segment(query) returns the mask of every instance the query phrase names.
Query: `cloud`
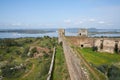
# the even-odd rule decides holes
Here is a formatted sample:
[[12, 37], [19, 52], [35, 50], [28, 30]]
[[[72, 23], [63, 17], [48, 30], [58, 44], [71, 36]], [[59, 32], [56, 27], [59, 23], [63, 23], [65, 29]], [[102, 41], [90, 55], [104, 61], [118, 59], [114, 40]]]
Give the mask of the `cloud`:
[[48, 24], [42, 24], [49, 27], [50, 26], [54, 26], [55, 24], [50, 23]]
[[89, 19], [90, 22], [93, 22], [97, 20], [90, 18], [92, 19]]
[[100, 24], [104, 24], [106, 22], [102, 21], [97, 22]]
[[23, 24], [19, 23], [15, 23], [11, 24], [11, 26], [21, 26]]
[[77, 21], [73, 24], [78, 25], [79, 25], [83, 23], [83, 21]]
[[64, 23], [69, 24], [71, 23], [71, 20], [69, 19], [65, 20], [64, 19]]

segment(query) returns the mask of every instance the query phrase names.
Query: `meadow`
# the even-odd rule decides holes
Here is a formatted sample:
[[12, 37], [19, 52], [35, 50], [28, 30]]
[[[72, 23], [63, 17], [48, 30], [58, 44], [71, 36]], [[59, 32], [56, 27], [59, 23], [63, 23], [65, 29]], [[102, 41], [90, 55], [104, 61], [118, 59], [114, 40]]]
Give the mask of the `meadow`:
[[[91, 48], [81, 48], [77, 47], [76, 49], [79, 54], [83, 56], [83, 57], [90, 65], [91, 66], [96, 69], [92, 69], [97, 73], [100, 72], [104, 74], [104, 75], [108, 77], [109, 80], [119, 80], [120, 78], [120, 55], [115, 53], [114, 54], [103, 52], [93, 51], [93, 49]], [[95, 71], [98, 70], [98, 72]]]

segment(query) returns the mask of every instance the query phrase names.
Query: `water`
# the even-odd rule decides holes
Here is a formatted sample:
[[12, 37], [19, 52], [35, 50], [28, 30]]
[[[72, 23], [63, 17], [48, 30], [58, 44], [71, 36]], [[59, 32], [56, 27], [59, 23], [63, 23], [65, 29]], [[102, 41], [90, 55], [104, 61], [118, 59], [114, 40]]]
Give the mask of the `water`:
[[57, 37], [58, 35], [58, 33], [56, 32], [50, 32], [52, 33], [47, 33], [39, 34], [41, 33], [37, 34], [31, 34], [17, 33], [0, 33], [0, 38], [15, 38], [28, 37], [44, 37], [44, 36]]
[[[28, 32], [26, 33], [18, 31], [19, 32], [15, 31], [17, 32], [14, 32], [15, 30], [12, 32], [13, 31], [7, 32], [8, 31], [4, 32], [0, 32], [0, 38], [14, 38], [29, 37], [42, 37], [47, 36], [54, 37], [58, 37], [58, 34], [57, 29], [43, 29], [41, 30], [48, 31], [52, 31], [50, 32], [36, 33], [32, 33], [32, 34]], [[114, 30], [110, 29], [88, 29], [89, 34], [91, 32], [120, 32], [120, 29], [112, 29]], [[77, 36], [78, 34], [78, 30], [80, 29], [74, 28], [72, 29], [66, 29], [65, 32], [66, 30], [65, 35], [68, 36]], [[120, 37], [120, 34], [96, 34], [92, 35], [88, 35], [91, 37], [102, 37], [100, 36], [109, 37]], [[0, 31], [2, 31], [1, 29]]]
[[91, 35], [91, 37], [120, 37], [120, 34], [94, 34], [96, 35]]

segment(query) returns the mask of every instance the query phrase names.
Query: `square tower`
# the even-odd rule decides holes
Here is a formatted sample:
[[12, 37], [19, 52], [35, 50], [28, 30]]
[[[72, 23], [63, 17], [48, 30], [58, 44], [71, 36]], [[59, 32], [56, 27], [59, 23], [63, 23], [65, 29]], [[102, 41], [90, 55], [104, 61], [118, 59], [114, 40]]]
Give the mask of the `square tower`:
[[86, 29], [80, 29], [78, 32], [78, 36], [85, 37], [89, 36], [88, 35], [88, 30]]

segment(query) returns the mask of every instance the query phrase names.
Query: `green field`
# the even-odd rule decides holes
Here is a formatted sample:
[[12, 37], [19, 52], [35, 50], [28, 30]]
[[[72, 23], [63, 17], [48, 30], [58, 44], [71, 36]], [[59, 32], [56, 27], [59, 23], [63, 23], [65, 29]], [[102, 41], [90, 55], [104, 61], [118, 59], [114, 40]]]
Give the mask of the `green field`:
[[120, 55], [116, 54], [104, 53], [106, 52], [102, 53], [104, 52], [96, 52], [91, 50], [93, 49], [89, 48], [81, 48], [83, 49], [78, 48], [77, 50], [81, 53], [88, 62], [96, 65], [97, 66], [101, 66], [99, 65], [105, 64], [112, 65], [112, 64], [120, 62]]
[[67, 67], [65, 60], [65, 57], [64, 56], [62, 47], [59, 45], [58, 45], [56, 50], [55, 63], [54, 67], [53, 72], [52, 80], [70, 80], [70, 77], [68, 72]]
[[97, 70], [103, 73], [107, 78], [108, 76], [108, 80], [120, 80], [120, 55], [118, 54], [114, 54], [116, 53], [112, 54], [104, 52], [100, 52], [92, 51], [92, 48], [82, 48], [76, 47], [78, 48], [75, 48], [78, 52], [81, 56], [82, 55], [85, 60], [89, 63], [91, 67], [96, 68], [96, 70], [95, 69], [93, 69], [93, 71], [99, 73], [96, 71]]

